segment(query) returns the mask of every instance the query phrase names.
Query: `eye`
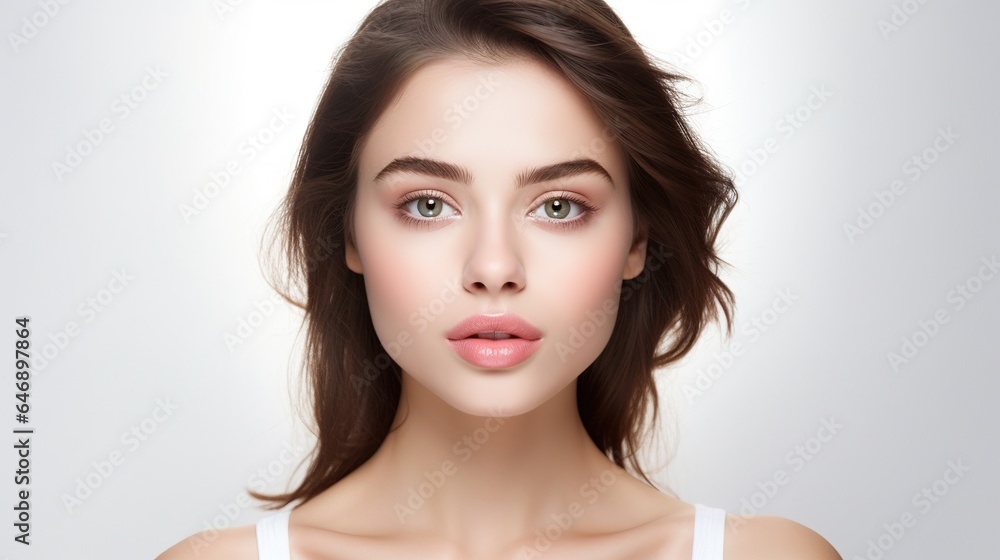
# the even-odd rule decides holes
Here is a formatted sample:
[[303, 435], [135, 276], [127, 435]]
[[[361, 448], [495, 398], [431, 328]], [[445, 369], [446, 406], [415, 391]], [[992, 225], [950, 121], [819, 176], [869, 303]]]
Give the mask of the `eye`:
[[[406, 195], [395, 207], [400, 210], [400, 217], [408, 222], [426, 225], [436, 221], [436, 218], [440, 218], [445, 207], [452, 207], [449, 203], [445, 202], [444, 198], [431, 191], [418, 191]], [[444, 218], [450, 216], [453, 214], [445, 214]]]
[[[597, 209], [584, 200], [568, 193], [560, 193], [547, 199], [541, 204], [533, 215], [540, 211], [544, 214], [540, 217], [545, 221], [553, 223], [559, 227], [576, 227], [581, 226], [588, 222]], [[578, 206], [578, 212], [571, 215], [573, 206]]]

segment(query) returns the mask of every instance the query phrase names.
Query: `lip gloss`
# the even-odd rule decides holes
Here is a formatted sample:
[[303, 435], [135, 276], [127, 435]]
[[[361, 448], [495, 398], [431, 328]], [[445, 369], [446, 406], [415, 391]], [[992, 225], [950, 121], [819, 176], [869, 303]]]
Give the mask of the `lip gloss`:
[[491, 339], [470, 337], [457, 340], [447, 340], [452, 348], [467, 362], [475, 366], [492, 369], [498, 369], [511, 367], [524, 361], [532, 355], [540, 346], [540, 339], [531, 340], [519, 338], [511, 338], [495, 340]]

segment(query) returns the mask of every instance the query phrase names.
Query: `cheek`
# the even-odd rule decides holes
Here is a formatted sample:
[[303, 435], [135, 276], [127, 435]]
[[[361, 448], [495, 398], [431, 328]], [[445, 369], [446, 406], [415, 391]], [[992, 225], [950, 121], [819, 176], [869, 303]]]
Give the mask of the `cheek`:
[[626, 257], [622, 249], [622, 243], [613, 235], [607, 235], [602, 240], [587, 244], [585, 249], [577, 247], [563, 251], [552, 251], [546, 255], [538, 255], [535, 274], [529, 276], [534, 280], [539, 298], [532, 299], [538, 303], [529, 311], [540, 319], [551, 323], [552, 339], [578, 349], [575, 355], [588, 364], [599, 354], [610, 337], [617, 311], [623, 269]]
[[388, 254], [381, 254], [367, 259], [364, 277], [368, 301], [374, 326], [384, 346], [388, 339], [396, 339], [396, 333], [406, 327], [406, 319], [413, 305], [411, 291], [416, 280], [397, 273], [392, 273], [392, 260]]
[[366, 226], [357, 228], [359, 251], [362, 257], [363, 275], [373, 324], [383, 346], [398, 340], [406, 333], [411, 338], [426, 329], [426, 319], [429, 315], [442, 313], [440, 297], [444, 286], [443, 266], [439, 261], [443, 256], [439, 246], [434, 250], [426, 250], [414, 246], [411, 238], [409, 242], [398, 235], [399, 228], [370, 219]]

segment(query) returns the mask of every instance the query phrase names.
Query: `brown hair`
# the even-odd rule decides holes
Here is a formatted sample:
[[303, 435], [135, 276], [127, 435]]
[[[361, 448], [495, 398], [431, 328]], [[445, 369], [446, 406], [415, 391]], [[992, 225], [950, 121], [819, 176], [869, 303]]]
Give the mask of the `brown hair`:
[[[577, 394], [580, 417], [594, 443], [619, 467], [629, 466], [653, 487], [637, 460], [646, 420], [655, 425], [658, 409], [654, 371], [687, 355], [704, 327], [722, 311], [731, 335], [734, 295], [714, 272], [725, 262], [716, 254], [715, 241], [720, 227], [738, 199], [733, 181], [696, 138], [680, 113], [688, 99], [675, 85], [688, 78], [656, 67], [610, 7], [603, 0], [386, 0], [374, 7], [339, 53], [303, 142], [289, 191], [278, 211], [281, 246], [287, 264], [284, 288], [272, 285], [288, 302], [303, 309], [307, 326], [304, 364], [317, 440], [305, 478], [292, 492], [274, 495], [249, 492], [275, 510], [297, 500], [309, 500], [359, 467], [373, 455], [391, 429], [401, 393], [401, 371], [379, 342], [372, 322], [362, 276], [347, 268], [342, 245], [351, 234], [359, 155], [370, 128], [399, 92], [401, 84], [421, 66], [437, 58], [456, 55], [490, 63], [527, 55], [559, 72], [587, 98], [622, 147], [627, 160], [634, 223], [648, 226], [648, 255], [661, 255], [656, 267], [647, 265], [640, 276], [623, 282], [616, 323], [606, 348], [578, 378]], [[304, 303], [289, 293], [292, 288], [304, 289]]]

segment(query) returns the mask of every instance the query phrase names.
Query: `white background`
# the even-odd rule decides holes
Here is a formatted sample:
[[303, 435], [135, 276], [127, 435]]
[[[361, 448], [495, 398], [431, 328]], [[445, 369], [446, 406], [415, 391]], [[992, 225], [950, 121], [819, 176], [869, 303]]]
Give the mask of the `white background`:
[[[1000, 256], [999, 193], [995, 172], [998, 149], [997, 3], [894, 0], [830, 2], [752, 1], [647, 2], [619, 0], [610, 2], [648, 52], [694, 76], [706, 101], [692, 119], [725, 164], [741, 172], [739, 205], [722, 234], [725, 277], [737, 294], [736, 334], [726, 342], [710, 331], [687, 360], [660, 374], [664, 420], [677, 425], [649, 455], [652, 463], [673, 462], [656, 476], [690, 502], [791, 518], [820, 532], [847, 558], [887, 558], [995, 558], [1000, 551], [990, 527], [998, 492], [997, 416], [1000, 279], [982, 262]], [[1, 557], [32, 559], [151, 558], [178, 540], [207, 527], [251, 524], [267, 513], [242, 504], [243, 489], [266, 479], [270, 491], [284, 490], [310, 439], [293, 413], [291, 374], [299, 365], [298, 313], [273, 301], [257, 260], [263, 224], [287, 187], [296, 152], [335, 53], [373, 4], [247, 0], [227, 11], [219, 1], [68, 3], [46, 16], [43, 2], [8, 2], [0, 10], [0, 105], [3, 115], [0, 142], [0, 344], [8, 348], [2, 371], [2, 429], [14, 430], [14, 318], [29, 315], [36, 361], [31, 388], [31, 548], [14, 543], [14, 435], [0, 455]], [[223, 189], [205, 188], [234, 159], [241, 167]], [[906, 363], [892, 367], [889, 353], [903, 354], [905, 338], [918, 344]], [[195, 205], [197, 193], [213, 195], [198, 213], [184, 217], [180, 205]], [[251, 319], [255, 324], [241, 344], [227, 344], [226, 338]], [[916, 524], [893, 536], [886, 528], [909, 514]], [[103, 119], [112, 126], [89, 151], [86, 144]], [[250, 158], [245, 146], [249, 135], [269, 141]], [[932, 149], [941, 129], [956, 136], [945, 150]], [[292, 114], [287, 125], [271, 118], [275, 110]], [[85, 154], [76, 162], [66, 152], [82, 144]], [[791, 305], [777, 303], [779, 290], [793, 297]], [[121, 457], [106, 477], [99, 466]], [[948, 464], [967, 466], [957, 479]], [[725, 353], [738, 341], [740, 356]]]

